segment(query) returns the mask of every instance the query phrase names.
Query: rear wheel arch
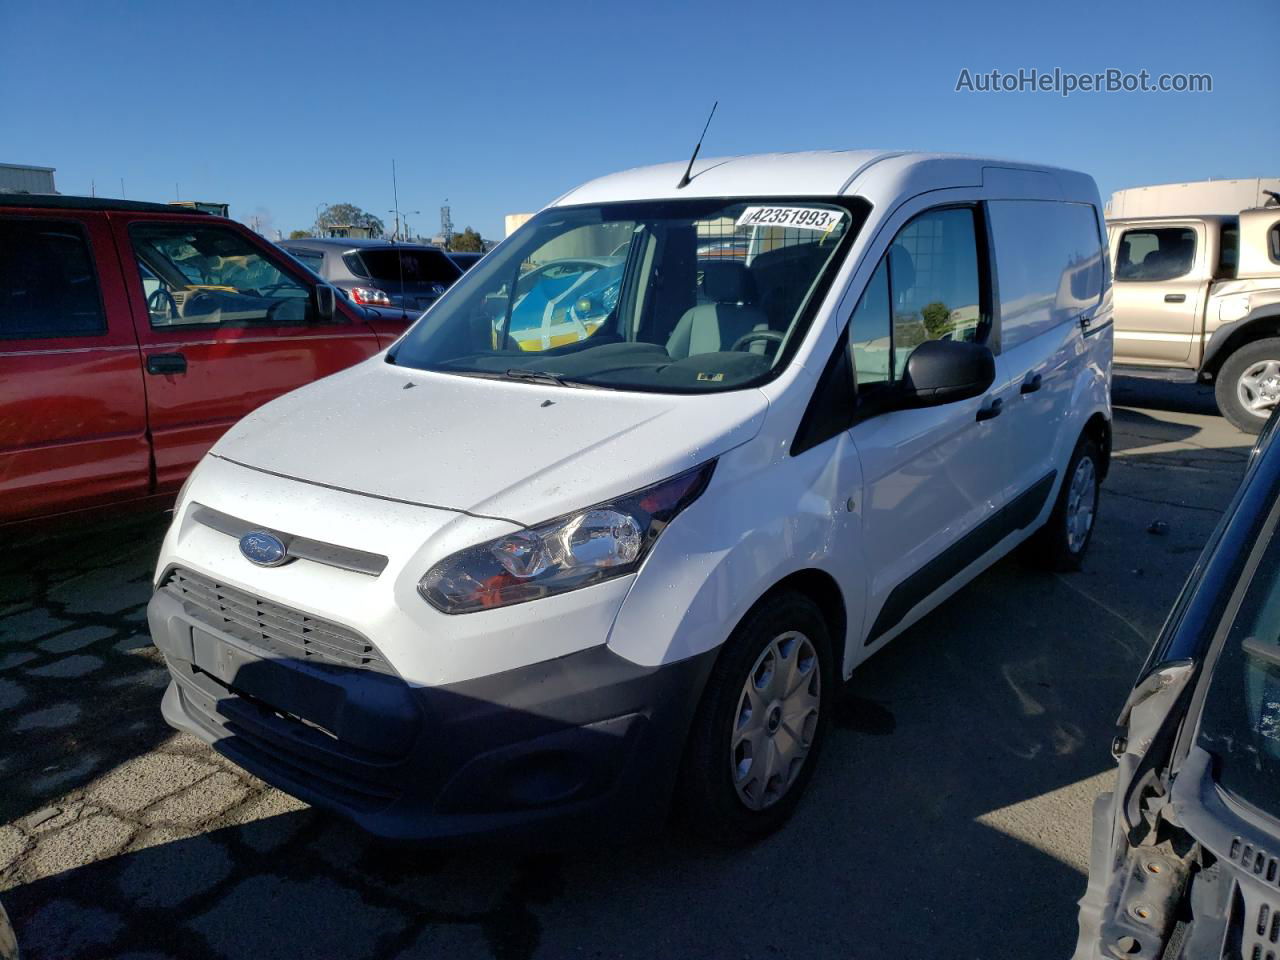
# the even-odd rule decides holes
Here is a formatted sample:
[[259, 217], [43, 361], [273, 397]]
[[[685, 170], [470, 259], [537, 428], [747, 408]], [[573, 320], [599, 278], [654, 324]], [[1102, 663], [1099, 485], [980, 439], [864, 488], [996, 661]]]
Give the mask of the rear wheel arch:
[[1280, 305], [1263, 313], [1251, 315], [1240, 321], [1234, 331], [1205, 360], [1200, 369], [1200, 376], [1205, 379], [1215, 379], [1223, 366], [1232, 354], [1248, 344], [1258, 340], [1280, 336]]
[[1112, 448], [1112, 423], [1104, 414], [1099, 412], [1090, 417], [1084, 426], [1083, 434], [1091, 437], [1097, 446], [1101, 456], [1100, 471], [1100, 479], [1104, 479], [1109, 471]]

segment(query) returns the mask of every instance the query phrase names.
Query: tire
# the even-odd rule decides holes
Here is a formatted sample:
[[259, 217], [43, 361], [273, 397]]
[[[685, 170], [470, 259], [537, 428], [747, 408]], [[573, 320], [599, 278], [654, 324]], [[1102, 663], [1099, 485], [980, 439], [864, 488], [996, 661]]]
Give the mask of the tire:
[[[1067, 572], [1080, 570], [1091, 541], [1096, 522], [1100, 488], [1102, 460], [1098, 444], [1086, 433], [1079, 440], [1068, 464], [1054, 509], [1045, 525], [1028, 541], [1023, 555], [1035, 565], [1051, 571]], [[1087, 509], [1087, 520], [1083, 519], [1081, 508]]]
[[[706, 684], [687, 742], [677, 795], [676, 814], [695, 835], [723, 843], [741, 843], [762, 837], [779, 828], [792, 815], [811, 777], [834, 712], [838, 681], [827, 624], [816, 604], [803, 594], [787, 591], [766, 599], [749, 613], [727, 641]], [[749, 682], [760, 700], [753, 710], [743, 712], [750, 705]], [[786, 697], [788, 680], [795, 684], [796, 693]]]
[[1218, 372], [1215, 384], [1215, 396], [1219, 410], [1226, 419], [1241, 431], [1250, 434], [1259, 433], [1280, 396], [1280, 338], [1271, 337], [1247, 343], [1229, 355]]

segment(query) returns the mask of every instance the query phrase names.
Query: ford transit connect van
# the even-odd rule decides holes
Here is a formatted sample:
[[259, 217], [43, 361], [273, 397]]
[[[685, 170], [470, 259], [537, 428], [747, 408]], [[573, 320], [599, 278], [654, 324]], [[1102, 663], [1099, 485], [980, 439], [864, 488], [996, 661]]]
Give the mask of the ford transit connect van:
[[1018, 544], [1060, 569], [1078, 567], [1088, 547], [1110, 448], [1111, 305], [1097, 190], [1085, 174], [974, 158], [864, 151], [707, 160], [684, 185], [679, 163], [635, 170], [589, 182], [558, 199], [471, 269], [387, 352], [262, 407], [229, 431], [197, 468], [181, 496], [158, 565], [149, 625], [172, 671], [163, 715], [264, 779], [387, 837], [437, 839], [521, 831], [617, 834], [651, 822], [672, 804], [703, 830], [741, 838], [772, 830], [792, 812], [814, 770], [841, 683], [858, 665]]

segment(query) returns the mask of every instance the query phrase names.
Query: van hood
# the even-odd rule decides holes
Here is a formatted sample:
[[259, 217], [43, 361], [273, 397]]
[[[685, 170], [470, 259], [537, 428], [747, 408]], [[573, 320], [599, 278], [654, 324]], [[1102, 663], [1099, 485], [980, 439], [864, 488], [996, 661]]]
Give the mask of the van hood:
[[747, 389], [707, 395], [670, 395], [511, 382], [427, 372], [387, 365], [380, 356], [278, 398], [241, 420], [214, 445], [212, 455], [273, 474], [376, 497], [504, 519], [528, 526], [635, 490], [701, 464], [752, 438], [760, 429], [769, 401], [760, 390]]

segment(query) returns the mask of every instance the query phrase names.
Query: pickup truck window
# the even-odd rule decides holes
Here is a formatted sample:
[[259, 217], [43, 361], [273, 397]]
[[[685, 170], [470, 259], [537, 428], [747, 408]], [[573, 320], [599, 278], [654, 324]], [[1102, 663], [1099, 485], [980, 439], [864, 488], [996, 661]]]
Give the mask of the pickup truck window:
[[1125, 231], [1121, 236], [1118, 246], [1115, 275], [1116, 282], [1154, 282], [1170, 280], [1184, 275], [1190, 271], [1194, 260], [1196, 247], [1196, 234], [1192, 228], [1173, 227], [1169, 228], [1144, 228]]
[[1238, 223], [1227, 222], [1223, 224], [1220, 236], [1220, 250], [1218, 270], [1215, 275], [1216, 279], [1234, 279], [1237, 275], [1239, 256], [1239, 228]]
[[92, 258], [82, 225], [75, 222], [40, 219], [2, 219], [0, 223], [0, 339], [35, 339], [77, 337], [105, 333], [106, 323]]
[[204, 325], [240, 325], [254, 323], [295, 325], [313, 322], [315, 318], [309, 287], [281, 270], [234, 230], [218, 225], [195, 225], [147, 222], [133, 224], [129, 231], [137, 260], [152, 328]]

